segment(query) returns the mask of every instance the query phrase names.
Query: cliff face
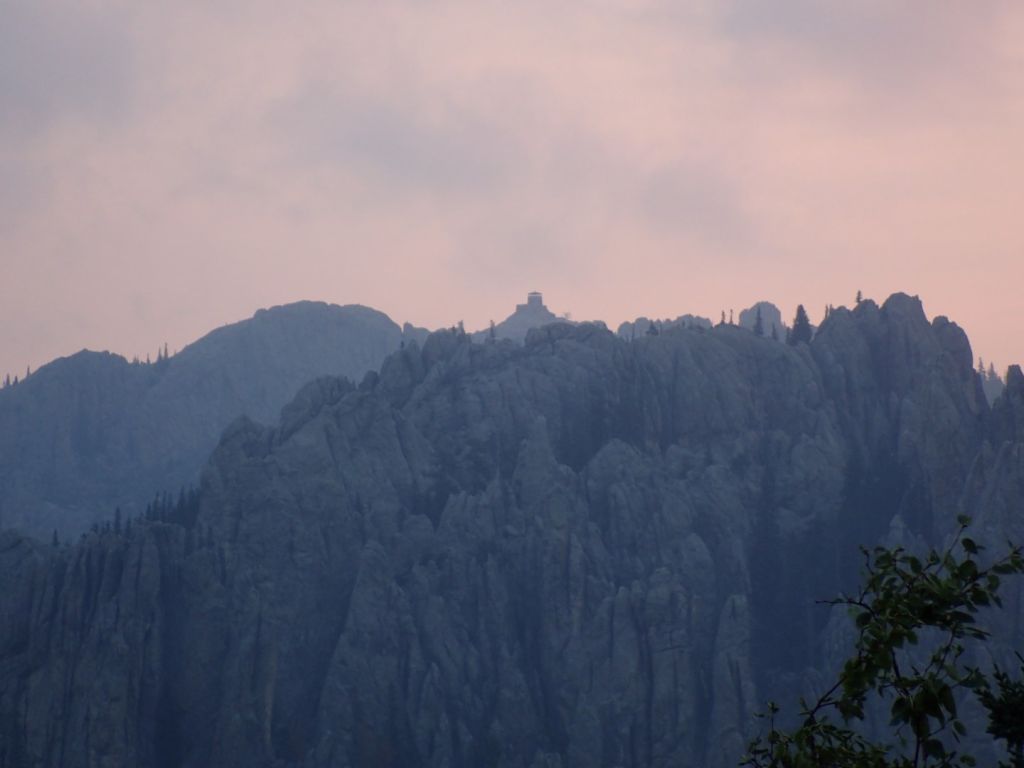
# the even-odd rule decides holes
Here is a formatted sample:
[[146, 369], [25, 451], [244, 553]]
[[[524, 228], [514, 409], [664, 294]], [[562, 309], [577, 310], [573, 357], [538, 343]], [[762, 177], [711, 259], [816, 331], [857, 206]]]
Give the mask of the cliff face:
[[[0, 526], [47, 538], [55, 528], [64, 538], [75, 536], [98, 519], [109, 518], [119, 505], [126, 516], [138, 514], [158, 491], [176, 492], [180, 486], [193, 483], [226, 425], [243, 414], [260, 421], [273, 422], [281, 409], [309, 379], [327, 374], [359, 378], [400, 346], [404, 332], [382, 313], [359, 306], [341, 307], [305, 302], [259, 311], [252, 319], [216, 330], [173, 357], [152, 365], [134, 365], [110, 353], [83, 352], [47, 365], [19, 385], [0, 391]], [[408, 327], [405, 336], [417, 334]]]
[[626, 342], [595, 326], [553, 325], [530, 333], [524, 346], [473, 343], [446, 331], [396, 353], [357, 389], [330, 378], [305, 386], [274, 429], [239, 420], [225, 434], [204, 472], [195, 524], [138, 523], [129, 534], [92, 535], [76, 548], [51, 549], [7, 533], [0, 539], [0, 712], [0, 765], [285, 766], [721, 766], [733, 764], [751, 732], [753, 714], [768, 694], [785, 696], [813, 682], [829, 662], [828, 619], [812, 605], [856, 577], [856, 546], [901, 530], [920, 539], [940, 541], [958, 511], [976, 512], [985, 535], [1019, 534], [1024, 468], [1024, 377], [1015, 376], [991, 414], [979, 389], [966, 336], [943, 318], [928, 324], [917, 300], [899, 296], [832, 314], [810, 346], [787, 347], [735, 327], [674, 331]]

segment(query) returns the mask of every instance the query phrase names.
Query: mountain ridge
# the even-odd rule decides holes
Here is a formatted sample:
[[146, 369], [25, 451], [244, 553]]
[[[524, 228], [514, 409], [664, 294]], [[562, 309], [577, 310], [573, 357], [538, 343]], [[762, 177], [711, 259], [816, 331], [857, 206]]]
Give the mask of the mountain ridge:
[[[812, 606], [856, 576], [858, 545], [891, 537], [940, 542], [962, 511], [976, 515], [980, 541], [1024, 540], [1019, 510], [1024, 477], [1024, 376], [1014, 370], [997, 420], [981, 392], [966, 334], [943, 317], [929, 322], [915, 297], [900, 296], [832, 313], [810, 345], [790, 347], [730, 326], [707, 330], [676, 329], [628, 342], [593, 324], [555, 324], [529, 332], [524, 344], [474, 344], [459, 331], [443, 331], [400, 349], [357, 386], [330, 377], [307, 384], [273, 427], [239, 419], [226, 431], [204, 470], [195, 523], [144, 522], [128, 534], [91, 533], [80, 546], [53, 550], [10, 534], [0, 535], [0, 572], [12, 587], [0, 596], [0, 615], [16, 617], [0, 635], [0, 730], [9, 758], [42, 764], [405, 766], [731, 765], [753, 731], [753, 714], [767, 695], [799, 693], [837, 662], [839, 624]], [[1012, 613], [992, 644], [998, 658], [1019, 616]]]
[[298, 302], [257, 311], [252, 318], [215, 329], [173, 356], [140, 365], [108, 352], [83, 351], [48, 364], [17, 385], [0, 391], [0, 526], [20, 528], [41, 538], [58, 528], [62, 536], [75, 535], [97, 521], [111, 516], [116, 505], [128, 516], [138, 515], [154, 495], [196, 482], [200, 468], [226, 425], [242, 413], [261, 421], [276, 420], [280, 410], [308, 380], [327, 373], [359, 378], [408, 339], [423, 338], [427, 332], [407, 325], [401, 329], [382, 312], [358, 305], [339, 306], [318, 302]]

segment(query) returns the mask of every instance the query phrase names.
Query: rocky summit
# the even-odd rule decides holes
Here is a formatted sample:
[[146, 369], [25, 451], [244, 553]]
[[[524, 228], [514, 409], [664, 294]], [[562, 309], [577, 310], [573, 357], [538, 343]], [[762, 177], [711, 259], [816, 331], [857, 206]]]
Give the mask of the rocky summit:
[[519, 343], [523, 342], [531, 330], [537, 328], [557, 322], [570, 322], [550, 311], [543, 301], [543, 295], [539, 292], [529, 292], [526, 303], [516, 305], [516, 310], [502, 322], [493, 324], [487, 329], [481, 330], [472, 334], [473, 340], [479, 342], [495, 341], [508, 339]]
[[[814, 686], [842, 654], [842, 621], [813, 602], [857, 581], [860, 543], [944, 541], [961, 513], [973, 514], [980, 542], [1024, 541], [1024, 375], [1012, 368], [1004, 394], [989, 409], [964, 331], [942, 317], [929, 323], [917, 298], [896, 294], [880, 307], [869, 301], [832, 311], [810, 344], [787, 346], [737, 327], [678, 328], [625, 340], [598, 326], [557, 324], [530, 331], [523, 346], [504, 341], [479, 345], [455, 330], [405, 345], [357, 386], [338, 378], [317, 378], [302, 389], [271, 428], [240, 419], [227, 430], [205, 468], [197, 496], [141, 520], [88, 534], [78, 546], [52, 546], [8, 532], [0, 538], [0, 766], [331, 766], [566, 768], [570, 766], [733, 766], [757, 725], [754, 716], [769, 696], [783, 700]], [[1010, 615], [996, 633], [1005, 648], [1021, 618], [1021, 592], [1006, 592]]]

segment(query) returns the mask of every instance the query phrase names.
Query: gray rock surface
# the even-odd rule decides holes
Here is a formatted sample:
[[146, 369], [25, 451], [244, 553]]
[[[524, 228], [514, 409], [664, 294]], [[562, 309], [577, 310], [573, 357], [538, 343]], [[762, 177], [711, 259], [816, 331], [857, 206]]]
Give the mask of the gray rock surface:
[[85, 351], [50, 363], [16, 386], [0, 390], [0, 527], [17, 529], [47, 540], [56, 528], [63, 538], [74, 537], [120, 505], [125, 516], [138, 515], [157, 492], [173, 491], [194, 482], [224, 428], [241, 414], [262, 422], [275, 422], [279, 411], [307, 381], [324, 374], [360, 378], [408, 339], [424, 338], [426, 332], [409, 326], [403, 331], [384, 314], [365, 307], [303, 302], [257, 312], [252, 319], [217, 329], [170, 358], [151, 365], [130, 363], [118, 355]]
[[941, 317], [928, 323], [917, 299], [900, 295], [832, 313], [811, 344], [790, 348], [731, 325], [696, 334], [681, 328], [627, 342], [594, 325], [551, 325], [530, 332], [523, 344], [475, 344], [463, 333], [441, 332], [397, 352], [358, 387], [322, 378], [304, 388], [273, 429], [240, 419], [226, 432], [203, 473], [197, 519], [189, 525], [138, 522], [129, 533], [90, 534], [79, 546], [54, 549], [6, 532], [0, 537], [0, 761], [5, 766], [511, 766], [732, 766], [755, 725], [752, 715], [769, 695], [783, 699], [820, 681], [841, 646], [828, 611], [813, 604], [857, 578], [857, 544], [881, 540], [895, 528], [920, 541], [942, 541], [958, 511], [973, 512], [991, 540], [1024, 533], [1024, 375], [1011, 372], [1005, 397], [988, 410], [964, 332]]

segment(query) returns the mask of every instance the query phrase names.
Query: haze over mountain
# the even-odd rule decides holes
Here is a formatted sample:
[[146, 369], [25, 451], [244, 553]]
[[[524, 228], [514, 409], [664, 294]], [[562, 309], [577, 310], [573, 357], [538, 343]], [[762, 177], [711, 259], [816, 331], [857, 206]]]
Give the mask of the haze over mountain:
[[[90, 534], [79, 545], [57, 548], [8, 532], [0, 538], [0, 766], [395, 766], [399, 767], [733, 766], [755, 724], [753, 714], [768, 695], [790, 701], [840, 661], [849, 634], [845, 616], [813, 604], [856, 580], [860, 544], [941, 542], [964, 511], [975, 516], [975, 538], [998, 548], [1007, 537], [1024, 542], [1024, 374], [1012, 367], [1004, 394], [989, 408], [965, 332], [942, 316], [928, 322], [919, 300], [898, 293], [880, 307], [870, 301], [832, 311], [809, 344], [786, 345], [729, 324], [709, 329], [673, 328], [627, 341], [594, 324], [555, 323], [528, 333], [524, 343], [476, 343], [458, 330], [437, 332], [394, 353], [358, 386], [329, 376], [308, 383], [271, 427], [239, 420], [225, 434], [203, 472], [198, 498], [158, 510], [160, 519]], [[1020, 584], [1007, 585], [1006, 614], [994, 617], [994, 657], [1005, 661], [1024, 613]]]
[[[302, 384], [323, 375], [345, 376], [357, 382], [406, 341], [425, 339], [428, 331], [406, 324], [402, 329], [379, 311], [355, 305], [340, 307], [319, 302], [300, 302], [257, 312], [253, 319], [218, 329], [176, 354], [147, 364], [130, 363], [119, 355], [86, 351], [52, 362], [15, 386], [0, 388], [0, 528], [14, 528], [41, 538], [74, 536], [119, 508], [125, 518], [138, 515], [157, 494], [173, 494], [198, 480], [198, 473], [224, 428], [240, 415], [271, 424]], [[539, 293], [531, 293], [509, 318], [495, 326], [494, 338], [522, 342], [528, 331], [559, 319], [545, 307]], [[473, 334], [480, 341], [491, 337], [490, 329]]]
[[[968, 641], [961, 662], [1024, 675], [1024, 554], [1011, 556], [1001, 581], [947, 589], [923, 573], [952, 566], [924, 555], [932, 547], [979, 554], [955, 578], [1024, 540], [1024, 373], [1021, 291], [1024, 284], [1024, 2], [945, 3], [701, 0], [570, 2], [176, 2], [0, 0], [0, 768], [733, 768], [772, 699], [784, 730], [801, 720], [798, 703], [828, 689], [848, 695], [865, 676], [847, 665], [860, 623], [826, 601], [863, 584], [864, 547], [896, 548], [909, 571], [884, 588], [911, 589], [909, 624], [963, 598], [992, 637]], [[987, 767], [1024, 755], [1024, 703], [1001, 701], [997, 724], [936, 655], [937, 683], [886, 686], [855, 736], [882, 743], [894, 762], [908, 728], [919, 738], [914, 768], [935, 768], [930, 719]], [[919, 676], [931, 632], [916, 646], [901, 624], [858, 660]]]
[[152, 364], [133, 363], [110, 353], [84, 351], [48, 364], [17, 385], [0, 389], [0, 527], [12, 527], [48, 539], [55, 528], [62, 537], [75, 536], [97, 520], [110, 518], [118, 505], [125, 517], [138, 515], [157, 493], [176, 493], [194, 482], [225, 427], [240, 416], [271, 424], [304, 383], [323, 375], [347, 376], [357, 381], [406, 341], [425, 338], [427, 331], [407, 325], [402, 329], [381, 312], [360, 306], [337, 306], [314, 302], [301, 302], [259, 311], [251, 319], [217, 329], [174, 355]]
[[[224, 427], [241, 414], [264, 423], [274, 422], [281, 407], [303, 383], [322, 375], [343, 375], [357, 381], [405, 341], [425, 338], [428, 331], [407, 325], [401, 330], [382, 313], [359, 306], [340, 307], [314, 302], [300, 302], [257, 312], [254, 319], [216, 330], [174, 356], [148, 364], [128, 363], [121, 356], [85, 351], [45, 366], [28, 380], [0, 391], [0, 426], [6, 426], [0, 442], [0, 528], [12, 527], [42, 538], [57, 530], [61, 537], [74, 536], [118, 507], [125, 518], [138, 515], [156, 494], [175, 493], [198, 480], [198, 472]], [[521, 344], [530, 330], [555, 322], [569, 322], [547, 309], [539, 292], [531, 292], [506, 320], [472, 334], [474, 341], [509, 340]], [[624, 339], [675, 328], [712, 328], [709, 319], [687, 314], [671, 320], [640, 319], [620, 325], [618, 335]], [[739, 313], [739, 325], [753, 331], [760, 308], [764, 335], [784, 340], [788, 331], [775, 304], [760, 302]], [[991, 365], [980, 377], [990, 404], [1001, 393], [1003, 384]]]
[[540, 287], [558, 310], [609, 323], [689, 312], [711, 318], [769, 296], [786, 314], [806, 300], [814, 323], [823, 304], [851, 304], [857, 288], [876, 298], [911, 288], [970, 332], [975, 352], [1000, 366], [1024, 361], [1024, 340], [1019, 333], [1024, 244], [1019, 201], [1024, 198], [1024, 95], [1020, 43], [1024, 36], [1024, 5], [1018, 2], [918, 4], [875, 0], [844, 2], [711, 0], [574, 3], [386, 3], [309, 0], [293, 15], [274, 2], [156, 3], [9, 0], [0, 36], [0, 373], [20, 374], [71, 350], [102, 345], [132, 354], [165, 339], [176, 349], [210, 329], [270, 304], [314, 296], [338, 303], [358, 301], [429, 327], [486, 328], [498, 308]]

